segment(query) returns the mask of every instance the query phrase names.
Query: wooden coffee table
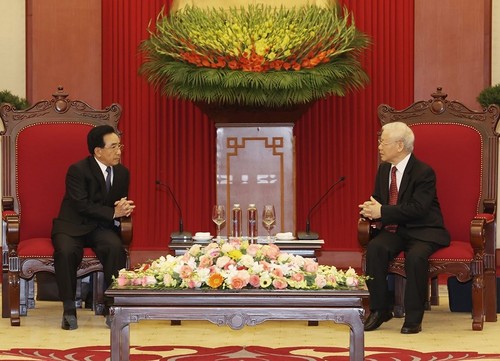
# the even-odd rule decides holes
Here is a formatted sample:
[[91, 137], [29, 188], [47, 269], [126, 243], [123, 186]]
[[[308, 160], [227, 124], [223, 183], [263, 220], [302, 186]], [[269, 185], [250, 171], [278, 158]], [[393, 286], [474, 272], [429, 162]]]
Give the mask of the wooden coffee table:
[[177, 290], [131, 289], [118, 289], [110, 288], [104, 293], [108, 296], [114, 298], [114, 304], [110, 311], [113, 316], [111, 327], [111, 361], [129, 360], [130, 334], [130, 323], [142, 320], [206, 320], [221, 326], [226, 325], [236, 330], [262, 323], [268, 320], [284, 320], [331, 321], [342, 324], [347, 324], [350, 328], [350, 338], [349, 353], [351, 361], [362, 361], [364, 357], [364, 319], [363, 299], [368, 298], [368, 290], [259, 290], [254, 289], [236, 290], [181, 289]]

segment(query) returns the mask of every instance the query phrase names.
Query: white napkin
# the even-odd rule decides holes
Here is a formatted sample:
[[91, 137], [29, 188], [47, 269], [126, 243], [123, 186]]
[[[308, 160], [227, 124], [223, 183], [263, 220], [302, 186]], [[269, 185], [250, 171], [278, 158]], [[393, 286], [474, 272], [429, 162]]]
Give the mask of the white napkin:
[[202, 238], [202, 237], [206, 238], [210, 237], [210, 232], [196, 232], [195, 237], [198, 237]]
[[277, 239], [290, 239], [294, 238], [292, 232], [285, 232], [283, 233], [277, 233], [276, 236]]

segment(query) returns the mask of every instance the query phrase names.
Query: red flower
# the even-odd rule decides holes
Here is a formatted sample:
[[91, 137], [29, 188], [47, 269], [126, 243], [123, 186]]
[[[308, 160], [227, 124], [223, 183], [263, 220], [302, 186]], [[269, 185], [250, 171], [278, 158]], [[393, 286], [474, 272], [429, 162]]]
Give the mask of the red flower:
[[228, 65], [231, 70], [235, 70], [239, 67], [237, 62], [234, 60], [230, 60], [232, 61], [228, 62]]
[[[304, 59], [302, 62], [301, 66], [304, 68], [308, 68], [312, 67], [310, 63], [309, 59]], [[297, 70], [296, 68], [295, 70]]]

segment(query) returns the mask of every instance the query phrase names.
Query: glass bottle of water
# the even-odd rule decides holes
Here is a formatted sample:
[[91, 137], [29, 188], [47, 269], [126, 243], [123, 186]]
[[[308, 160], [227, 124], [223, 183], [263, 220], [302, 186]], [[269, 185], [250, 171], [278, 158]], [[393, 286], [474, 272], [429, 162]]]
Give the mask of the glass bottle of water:
[[232, 236], [235, 237], [241, 237], [241, 230], [242, 224], [241, 226], [242, 220], [242, 212], [240, 206], [240, 204], [234, 204], [232, 211], [231, 219], [232, 223]]
[[248, 228], [248, 235], [250, 242], [251, 243], [255, 243], [257, 239], [258, 232], [257, 227], [257, 209], [255, 205], [256, 204], [249, 204], [249, 206], [247, 210]]

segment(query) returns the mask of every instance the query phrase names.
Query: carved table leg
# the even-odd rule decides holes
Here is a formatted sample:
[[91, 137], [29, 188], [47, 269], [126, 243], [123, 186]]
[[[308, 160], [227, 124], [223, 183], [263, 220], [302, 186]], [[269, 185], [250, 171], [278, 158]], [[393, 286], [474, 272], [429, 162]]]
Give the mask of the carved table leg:
[[130, 354], [130, 318], [127, 314], [127, 312], [122, 312], [123, 310], [119, 307], [112, 307], [110, 311], [113, 316], [111, 327], [110, 337], [111, 349], [111, 361], [128, 361]]

